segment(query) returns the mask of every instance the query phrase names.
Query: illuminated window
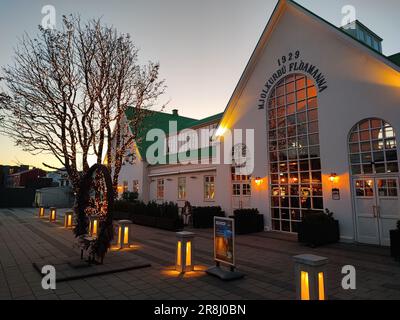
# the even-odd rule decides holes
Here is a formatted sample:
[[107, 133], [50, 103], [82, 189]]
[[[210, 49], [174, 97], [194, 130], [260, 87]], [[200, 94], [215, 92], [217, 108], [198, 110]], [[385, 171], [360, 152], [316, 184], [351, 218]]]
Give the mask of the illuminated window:
[[157, 182], [157, 199], [159, 200], [163, 200], [164, 198], [164, 179], [158, 179]]
[[123, 181], [123, 193], [129, 192], [128, 191], [128, 181]]
[[268, 102], [269, 148], [271, 195], [272, 226], [274, 230], [289, 232], [297, 232], [297, 226], [306, 210], [320, 210], [324, 209], [323, 200], [321, 166], [320, 156], [318, 112], [317, 89], [312, 80], [301, 74], [288, 76], [280, 81], [272, 91]]
[[210, 201], [215, 199], [215, 176], [205, 176], [204, 179], [204, 199]]
[[186, 179], [185, 177], [182, 177], [178, 178], [178, 199], [181, 200], [187, 199], [186, 198]]
[[355, 126], [352, 130], [349, 137], [349, 148], [351, 171], [353, 175], [387, 173], [395, 173], [399, 172], [398, 164], [396, 136], [394, 130], [391, 125], [382, 120], [373, 118], [362, 121]]
[[137, 180], [133, 180], [133, 187], [132, 191], [135, 193], [139, 193], [139, 181]]

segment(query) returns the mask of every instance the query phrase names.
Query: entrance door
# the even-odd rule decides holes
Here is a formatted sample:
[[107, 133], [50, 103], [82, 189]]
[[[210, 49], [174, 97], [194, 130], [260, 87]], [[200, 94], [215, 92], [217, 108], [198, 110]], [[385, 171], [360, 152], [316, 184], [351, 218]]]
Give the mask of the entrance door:
[[247, 182], [234, 182], [233, 185], [232, 202], [233, 210], [240, 209], [247, 209], [251, 207], [251, 184], [248, 180]]
[[362, 178], [355, 178], [353, 181], [355, 200], [355, 205], [357, 225], [357, 237], [359, 242], [378, 245], [390, 246], [390, 237], [389, 233], [391, 229], [395, 229], [396, 221], [400, 219], [399, 185], [399, 181], [398, 177], [364, 177]]
[[[232, 206], [233, 210], [240, 209], [246, 209], [251, 208], [251, 175], [246, 175], [242, 174], [242, 166], [231, 166], [232, 192]], [[241, 145], [239, 149], [242, 153], [242, 149]]]

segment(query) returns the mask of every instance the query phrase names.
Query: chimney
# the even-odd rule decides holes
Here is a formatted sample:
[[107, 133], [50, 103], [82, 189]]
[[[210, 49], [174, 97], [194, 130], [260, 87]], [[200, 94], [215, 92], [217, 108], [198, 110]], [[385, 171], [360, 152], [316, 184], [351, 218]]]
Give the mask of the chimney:
[[178, 116], [178, 110], [177, 109], [174, 109], [173, 108], [172, 113], [174, 116]]

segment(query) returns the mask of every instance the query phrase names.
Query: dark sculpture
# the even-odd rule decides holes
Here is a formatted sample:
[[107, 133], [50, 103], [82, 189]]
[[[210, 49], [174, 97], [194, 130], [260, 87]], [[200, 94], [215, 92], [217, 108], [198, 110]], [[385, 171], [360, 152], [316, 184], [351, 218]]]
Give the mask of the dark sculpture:
[[[76, 211], [76, 226], [74, 230], [75, 237], [83, 239], [88, 233], [89, 221], [87, 214], [87, 210], [90, 206], [90, 203], [94, 200], [91, 197], [90, 192], [96, 179], [96, 174], [100, 176], [106, 188], [106, 196], [107, 206], [104, 219], [100, 222], [98, 236], [90, 249], [90, 255], [99, 258], [101, 263], [103, 263], [104, 257], [111, 245], [114, 236], [113, 231], [113, 215], [114, 193], [111, 177], [109, 170], [106, 166], [97, 164], [90, 168], [86, 175], [82, 177], [80, 184], [75, 211]], [[97, 196], [100, 192], [100, 190], [94, 190]]]

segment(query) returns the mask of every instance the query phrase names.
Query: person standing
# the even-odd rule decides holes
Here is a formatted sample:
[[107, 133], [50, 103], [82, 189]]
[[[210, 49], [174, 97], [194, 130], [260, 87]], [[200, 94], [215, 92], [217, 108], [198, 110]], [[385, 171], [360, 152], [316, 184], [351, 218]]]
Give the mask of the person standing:
[[192, 215], [192, 207], [189, 201], [186, 201], [184, 206], [182, 210], [182, 213], [184, 226], [188, 226], [189, 224], [190, 219]]

